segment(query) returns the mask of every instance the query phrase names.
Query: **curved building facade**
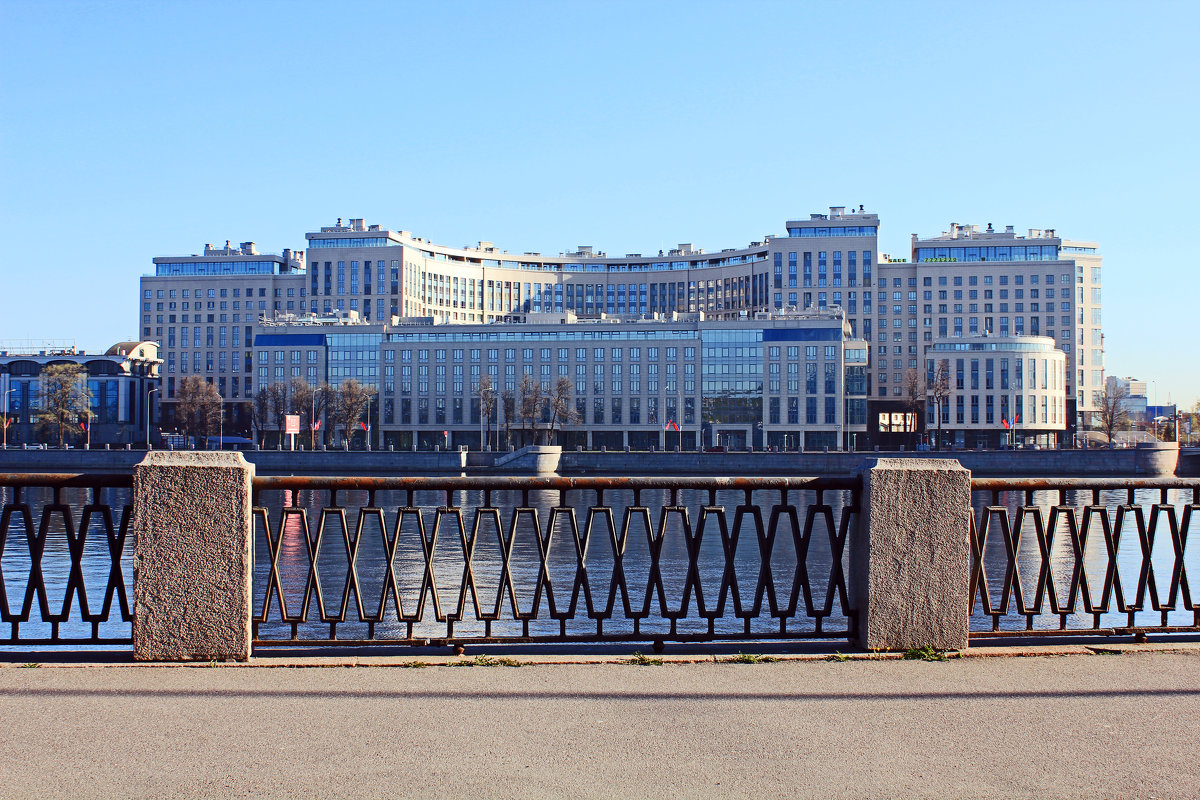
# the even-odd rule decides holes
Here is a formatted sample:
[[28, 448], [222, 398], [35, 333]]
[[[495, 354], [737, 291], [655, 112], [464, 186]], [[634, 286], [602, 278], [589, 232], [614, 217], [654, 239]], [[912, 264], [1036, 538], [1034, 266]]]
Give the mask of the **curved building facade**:
[[703, 311], [710, 318], [736, 318], [746, 312], [843, 306], [863, 287], [870, 287], [878, 230], [878, 215], [848, 212], [836, 206], [827, 214], [813, 214], [809, 220], [787, 222], [788, 237], [766, 237], [747, 246], [707, 253], [688, 244], [652, 255], [626, 254], [618, 258], [586, 246], [554, 257], [532, 252], [510, 254], [485, 241], [470, 249], [439, 246], [406, 232], [386, 230], [356, 219], [308, 234], [308, 312], [323, 315], [354, 311], [367, 321], [387, 321], [389, 317], [433, 317], [442, 322], [482, 323], [505, 320], [519, 314], [573, 312], [581, 317]]
[[1066, 357], [1052, 338], [1039, 336], [1001, 337], [979, 335], [965, 338], [937, 339], [927, 353], [926, 367], [928, 383], [933, 386], [938, 370], [947, 377], [948, 391], [939, 408], [931, 398], [926, 407], [926, 428], [934, 438], [940, 427], [943, 445], [968, 448], [1034, 445], [1049, 447], [1058, 445], [1067, 426]]

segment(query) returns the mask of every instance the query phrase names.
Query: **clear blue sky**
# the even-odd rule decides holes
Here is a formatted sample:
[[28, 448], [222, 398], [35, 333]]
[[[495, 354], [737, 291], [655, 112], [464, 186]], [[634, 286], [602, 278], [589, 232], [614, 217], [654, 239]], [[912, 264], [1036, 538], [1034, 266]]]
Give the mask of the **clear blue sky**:
[[438, 3], [162, 2], [82, 3], [0, 0], [0, 271], [5, 301], [0, 338], [67, 338], [95, 350], [136, 334], [138, 281], [156, 255], [198, 253], [205, 242], [255, 240], [265, 252], [304, 247], [303, 233], [352, 216], [456, 246], [487, 239], [508, 250], [554, 252], [585, 243], [615, 253], [656, 251], [683, 241], [716, 250], [784, 232], [784, 220], [835, 205], [863, 205], [881, 215], [880, 250], [907, 254], [910, 233], [938, 234], [952, 221], [1057, 229], [1064, 237], [1098, 240], [1105, 258], [1104, 307], [1108, 372], [1155, 381], [1159, 402], [1200, 398], [1196, 238], [1200, 94], [1199, 3]]

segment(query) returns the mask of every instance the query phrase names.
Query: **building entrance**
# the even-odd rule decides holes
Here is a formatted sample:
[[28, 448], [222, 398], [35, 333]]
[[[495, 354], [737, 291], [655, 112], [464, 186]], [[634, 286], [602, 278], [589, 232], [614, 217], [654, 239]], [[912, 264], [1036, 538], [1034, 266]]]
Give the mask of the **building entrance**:
[[719, 428], [716, 432], [716, 441], [713, 443], [717, 446], [722, 446], [730, 450], [744, 450], [747, 446], [747, 431], [743, 429], [731, 429]]

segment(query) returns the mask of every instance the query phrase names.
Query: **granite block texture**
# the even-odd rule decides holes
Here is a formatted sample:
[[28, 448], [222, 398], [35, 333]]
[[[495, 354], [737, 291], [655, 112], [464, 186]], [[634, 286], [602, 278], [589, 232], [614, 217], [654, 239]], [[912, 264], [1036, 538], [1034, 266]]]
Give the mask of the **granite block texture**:
[[238, 452], [150, 452], [134, 470], [134, 655], [137, 660], [166, 661], [213, 660], [248, 660], [251, 650], [251, 576], [252, 562], [251, 519], [253, 467]]
[[861, 471], [863, 479], [862, 507], [855, 537], [851, 543], [851, 588], [859, 614], [859, 644], [868, 649], [901, 650], [929, 645], [941, 649], [964, 649], [968, 646], [970, 557], [971, 473], [955, 461], [943, 459], [884, 459], [869, 460]]

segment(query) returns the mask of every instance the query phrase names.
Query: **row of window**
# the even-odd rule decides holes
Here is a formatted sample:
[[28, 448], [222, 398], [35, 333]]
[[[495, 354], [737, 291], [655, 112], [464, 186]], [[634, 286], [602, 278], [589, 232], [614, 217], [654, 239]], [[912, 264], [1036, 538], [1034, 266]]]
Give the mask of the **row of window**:
[[1010, 395], [984, 395], [982, 401], [980, 395], [958, 395], [952, 398], [945, 398], [941, 404], [930, 403], [927, 408], [927, 425], [935, 425], [939, 420], [943, 423], [961, 425], [965, 424], [998, 426], [1016, 429], [1042, 424], [1049, 425], [1060, 425], [1066, 422], [1063, 396], [1029, 396], [1027, 403], [1025, 396], [1017, 394], [1010, 399]]

